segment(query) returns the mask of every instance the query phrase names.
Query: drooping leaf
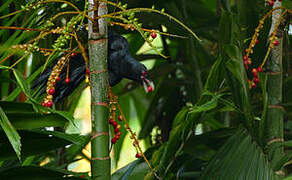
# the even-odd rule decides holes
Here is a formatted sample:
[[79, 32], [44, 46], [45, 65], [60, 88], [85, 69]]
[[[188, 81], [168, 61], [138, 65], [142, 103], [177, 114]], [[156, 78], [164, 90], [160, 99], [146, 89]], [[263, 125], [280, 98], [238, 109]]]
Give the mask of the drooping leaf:
[[5, 113], [1, 107], [0, 105], [0, 123], [1, 127], [5, 133], [8, 139], [10, 144], [12, 145], [13, 149], [15, 152], [18, 158], [20, 159], [21, 151], [21, 146], [20, 137], [19, 135], [7, 117]]
[[124, 167], [116, 171], [112, 176], [112, 180], [133, 180], [144, 179], [145, 175], [148, 173], [148, 169], [149, 169], [146, 163], [141, 160], [136, 160]]
[[41, 167], [31, 166], [24, 166], [22, 167], [14, 167], [0, 170], [0, 177], [1, 179], [20, 180], [20, 179], [25, 180], [63, 180], [61, 179], [70, 180], [81, 180], [85, 178], [76, 177], [72, 176], [73, 173], [68, 172], [64, 171], [58, 169]]
[[[65, 112], [61, 111], [57, 111], [52, 109], [45, 109], [52, 112], [53, 113], [39, 113], [35, 112], [33, 104], [5, 101], [0, 101], [0, 106], [4, 108], [3, 109], [10, 122], [11, 122], [16, 129], [34, 129], [46, 127], [64, 127], [64, 125], [68, 122], [73, 122], [74, 118], [69, 114]], [[37, 107], [38, 108], [36, 104], [35, 107]]]
[[[34, 155], [43, 154], [52, 150], [72, 144], [72, 141], [77, 143], [79, 141], [75, 140], [78, 136], [74, 135], [70, 135], [59, 132], [43, 131], [19, 131], [19, 135], [21, 138], [21, 142], [22, 146], [21, 151], [21, 155], [22, 159], [29, 156]], [[12, 147], [7, 140], [3, 131], [0, 131], [0, 160], [4, 160], [17, 158], [13, 152], [13, 148]]]
[[21, 88], [22, 90], [29, 99], [32, 100], [31, 91], [29, 85], [24, 77], [17, 69], [13, 69], [13, 72], [18, 84]]
[[[17, 87], [17, 88], [13, 90], [13, 92], [9, 94], [9, 95], [6, 99], [7, 101], [11, 101], [15, 100], [16, 97], [20, 94], [22, 89], [21, 87]], [[28, 83], [30, 83], [42, 72], [43, 66], [42, 66], [36, 70], [26, 81]]]
[[32, 105], [28, 103], [13, 102], [7, 101], [0, 101], [0, 105], [3, 109], [6, 114], [15, 113], [31, 113], [35, 112]]
[[201, 148], [199, 146], [203, 145], [209, 148], [214, 150], [218, 150], [226, 141], [227, 139], [233, 135], [236, 131], [236, 129], [230, 128], [231, 129], [226, 128], [222, 128], [222, 129], [217, 130], [201, 134], [202, 135], [197, 135], [193, 136], [186, 142], [184, 147], [184, 151], [195, 156], [199, 155], [198, 154], [197, 148]]
[[68, 121], [63, 117], [59, 115], [55, 114], [50, 114], [32, 113], [11, 113], [7, 115], [8, 118], [15, 128], [20, 130], [27, 129], [34, 129], [48, 127], [64, 127], [65, 125]]

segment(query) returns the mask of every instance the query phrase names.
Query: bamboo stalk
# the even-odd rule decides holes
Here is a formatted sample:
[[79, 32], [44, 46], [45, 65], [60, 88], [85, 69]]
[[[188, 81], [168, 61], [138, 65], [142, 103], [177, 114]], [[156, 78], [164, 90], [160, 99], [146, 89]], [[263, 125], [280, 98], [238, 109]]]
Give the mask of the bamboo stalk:
[[[91, 115], [92, 129], [91, 152], [91, 171], [93, 180], [107, 180], [111, 179], [111, 169], [109, 153], [109, 131], [108, 118], [109, 114], [108, 107], [108, 84], [107, 61], [107, 24], [106, 19], [103, 18], [98, 20], [98, 22], [93, 22], [89, 21], [89, 29], [88, 33], [89, 41], [89, 51], [90, 73], [91, 99]], [[97, 0], [93, 1], [95, 2], [89, 1], [89, 8], [92, 9], [97, 6], [99, 10], [89, 12], [89, 16], [93, 19], [97, 16], [107, 14], [107, 8], [106, 3], [100, 2], [99, 4]]]
[[[279, 45], [275, 46], [271, 49], [271, 57], [267, 64], [267, 70], [269, 71], [267, 74], [268, 79], [267, 80], [267, 86], [268, 108], [265, 123], [265, 135], [267, 144], [269, 145], [273, 143], [276, 142], [283, 141], [283, 117], [284, 109], [282, 106], [282, 73], [283, 69], [282, 64], [282, 48], [283, 34], [279, 28], [276, 36], [278, 37]], [[280, 159], [284, 155], [284, 151], [282, 147], [276, 149], [272, 149], [270, 145], [268, 149], [268, 156], [271, 163], [273, 164]], [[272, 23], [270, 31], [271, 36], [275, 30], [279, 18], [282, 10], [278, 9], [278, 10], [274, 11], [272, 15]], [[280, 7], [282, 2], [276, 1], [273, 8]], [[284, 174], [283, 170], [275, 173], [278, 174]]]

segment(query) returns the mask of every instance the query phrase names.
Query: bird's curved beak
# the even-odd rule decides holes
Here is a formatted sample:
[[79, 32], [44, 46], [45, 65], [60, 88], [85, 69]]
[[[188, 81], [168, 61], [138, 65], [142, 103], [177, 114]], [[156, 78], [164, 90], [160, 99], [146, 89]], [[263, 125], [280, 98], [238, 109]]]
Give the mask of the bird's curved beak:
[[147, 73], [145, 70], [144, 72], [143, 72], [141, 77], [144, 89], [146, 93], [148, 93], [154, 91], [154, 83], [150, 80], [145, 77]]

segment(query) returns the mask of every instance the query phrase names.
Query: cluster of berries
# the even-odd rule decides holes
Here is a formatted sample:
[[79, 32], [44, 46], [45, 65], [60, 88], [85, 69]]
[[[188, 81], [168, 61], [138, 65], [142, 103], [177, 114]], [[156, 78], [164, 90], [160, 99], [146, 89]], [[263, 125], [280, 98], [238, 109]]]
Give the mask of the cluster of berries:
[[[263, 70], [261, 66], [257, 68], [253, 68], [252, 71], [253, 79], [251, 80], [248, 79], [248, 84], [249, 82], [250, 87], [255, 88], [257, 87], [257, 85], [260, 81], [258, 77], [258, 72], [262, 72]], [[252, 61], [250, 57], [249, 59], [249, 54], [253, 52], [252, 49], [247, 49], [245, 50], [246, 54], [243, 57], [243, 63], [246, 70], [250, 69], [249, 68], [249, 65], [253, 64], [252, 63]], [[273, 43], [274, 46], [278, 46], [279, 45], [279, 41], [278, 40], [274, 40]], [[254, 45], [258, 44], [258, 39], [256, 39], [254, 43], [255, 44], [251, 46], [254, 47]]]
[[[70, 56], [73, 57], [74, 57], [78, 54], [74, 53], [72, 53], [70, 54], [60, 58], [56, 65], [54, 66], [52, 71], [49, 77], [46, 90], [47, 94], [41, 103], [42, 106], [51, 108], [53, 105], [53, 96], [55, 92], [55, 87], [56, 83], [60, 81], [60, 74]], [[68, 72], [65, 80], [65, 84], [69, 84], [71, 81], [71, 80], [68, 76]]]
[[[115, 133], [113, 138], [111, 140], [112, 144], [115, 144], [119, 139], [121, 134], [120, 129], [121, 127], [115, 119], [111, 116], [109, 120], [109, 124], [111, 124], [114, 130], [114, 134]], [[122, 117], [120, 114], [118, 117], [119, 122], [120, 121], [122, 121]]]
[[[139, 143], [137, 139], [136, 140], [136, 135], [130, 128], [120, 108], [118, 103], [117, 98], [112, 92], [110, 88], [109, 90], [109, 94], [108, 96], [110, 100], [110, 111], [109, 124], [113, 127], [114, 133], [113, 138], [112, 136], [111, 143], [115, 145], [120, 138], [121, 134], [120, 130], [121, 128], [120, 122], [124, 121], [124, 126], [126, 130], [130, 132], [131, 136], [129, 137], [134, 140], [133, 145], [136, 149], [137, 153], [136, 154], [135, 156], [136, 158], [140, 158], [142, 157], [140, 153], [138, 153], [139, 152], [138, 147], [139, 149]], [[116, 110], [117, 110], [116, 106], [118, 106], [118, 108], [121, 114], [117, 116], [116, 115]]]

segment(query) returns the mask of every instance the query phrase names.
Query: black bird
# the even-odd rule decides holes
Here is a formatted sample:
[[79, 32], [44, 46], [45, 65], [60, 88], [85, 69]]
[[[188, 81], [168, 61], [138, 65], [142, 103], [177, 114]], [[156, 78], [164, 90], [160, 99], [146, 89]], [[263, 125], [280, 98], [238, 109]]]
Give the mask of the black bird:
[[[109, 83], [111, 87], [117, 84], [124, 78], [126, 78], [143, 84], [145, 91], [148, 92], [154, 90], [153, 82], [148, 79], [148, 75], [146, 67], [141, 63], [135, 60], [131, 55], [129, 49], [129, 45], [126, 39], [120, 35], [117, 34], [112, 31], [109, 31], [108, 36], [108, 67]], [[55, 92], [53, 98], [53, 102], [55, 103], [61, 100], [71, 94], [85, 78], [86, 70], [85, 63], [82, 55], [78, 54], [70, 59], [70, 71], [69, 75], [71, 80], [72, 81], [68, 84], [65, 83], [67, 65], [64, 67], [60, 75], [60, 81], [57, 82], [55, 86]], [[44, 71], [37, 80], [33, 84], [32, 88], [40, 87], [40, 93], [44, 93], [46, 90], [46, 84], [52, 70], [52, 67]]]

